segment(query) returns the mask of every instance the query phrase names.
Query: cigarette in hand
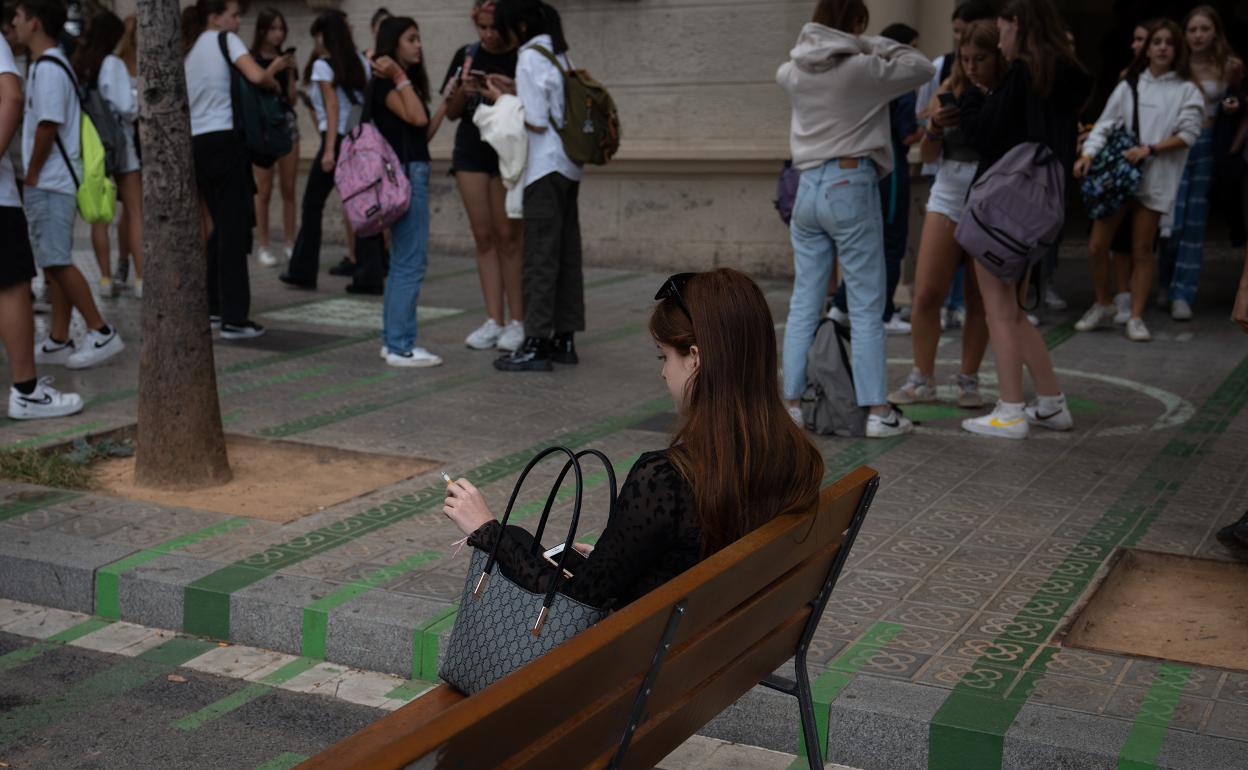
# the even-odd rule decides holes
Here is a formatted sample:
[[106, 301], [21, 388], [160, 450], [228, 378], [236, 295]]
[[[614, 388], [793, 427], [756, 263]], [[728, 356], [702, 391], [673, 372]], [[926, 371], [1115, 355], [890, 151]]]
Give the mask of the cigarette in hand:
[[448, 487], [452, 485], [453, 481], [451, 477], [444, 471], [440, 475], [446, 483]]

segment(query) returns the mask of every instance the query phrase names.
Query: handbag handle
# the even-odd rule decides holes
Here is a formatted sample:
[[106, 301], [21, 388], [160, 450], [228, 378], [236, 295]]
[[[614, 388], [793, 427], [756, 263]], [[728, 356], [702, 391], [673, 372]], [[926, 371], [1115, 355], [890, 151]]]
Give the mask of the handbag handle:
[[502, 542], [506, 526], [519, 493], [527, 477], [534, 467], [549, 455], [563, 452], [569, 459], [568, 463], [575, 472], [576, 489], [572, 520], [564, 551], [560, 556], [560, 560], [555, 577], [543, 601], [542, 608], [530, 632], [535, 636], [539, 636], [558, 589], [571, 545], [578, 525], [583, 493], [583, 474], [577, 455], [565, 446], [552, 446], [539, 452], [526, 466], [516, 483], [501, 521], [502, 531], [496, 540], [472, 594], [474, 600], [479, 598], [497, 560], [497, 555]]
[[[542, 513], [534, 536], [531, 554], [536, 555], [551, 510], [564, 479], [573, 465], [570, 461], [564, 467], [553, 485]], [[575, 454], [578, 461], [588, 455], [593, 455], [601, 461], [607, 473], [610, 493], [608, 509], [608, 519], [613, 511], [617, 493], [616, 476], [612, 465], [604, 453], [595, 449], [586, 449]], [[565, 552], [572, 547], [570, 538], [565, 545]]]

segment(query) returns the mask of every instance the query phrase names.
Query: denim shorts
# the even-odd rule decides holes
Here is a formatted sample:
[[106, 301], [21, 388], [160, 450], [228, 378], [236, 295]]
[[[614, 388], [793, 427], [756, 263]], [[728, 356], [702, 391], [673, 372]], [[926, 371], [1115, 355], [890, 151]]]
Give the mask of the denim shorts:
[[41, 268], [72, 266], [72, 241], [74, 220], [77, 213], [77, 204], [75, 195], [26, 187], [24, 191], [25, 210], [31, 244], [37, 265]]
[[947, 160], [941, 160], [931, 188], [926, 210], [930, 213], [942, 214], [955, 223], [959, 221], [966, 204], [967, 195], [978, 166], [977, 162], [966, 162]]

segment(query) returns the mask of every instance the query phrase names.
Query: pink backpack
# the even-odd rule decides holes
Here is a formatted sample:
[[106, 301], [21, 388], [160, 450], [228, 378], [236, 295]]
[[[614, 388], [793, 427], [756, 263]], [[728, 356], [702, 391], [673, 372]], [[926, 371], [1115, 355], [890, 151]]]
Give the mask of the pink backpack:
[[335, 170], [334, 181], [344, 206], [347, 217], [358, 236], [370, 236], [379, 234], [403, 216], [410, 206], [411, 191], [410, 182], [393, 149], [372, 123], [363, 122], [345, 136], [342, 142]]

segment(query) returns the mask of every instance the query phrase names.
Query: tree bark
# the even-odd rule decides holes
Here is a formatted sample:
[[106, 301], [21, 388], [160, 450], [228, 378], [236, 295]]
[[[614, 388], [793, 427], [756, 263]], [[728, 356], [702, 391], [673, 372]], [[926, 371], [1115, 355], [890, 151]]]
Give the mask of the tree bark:
[[219, 407], [207, 297], [207, 265], [200, 220], [191, 143], [188, 102], [180, 28], [180, 8], [177, 0], [139, 0], [137, 5], [140, 112], [139, 134], [143, 154], [144, 284], [136, 453], [136, 482], [142, 486], [187, 489], [222, 485], [231, 479]]

